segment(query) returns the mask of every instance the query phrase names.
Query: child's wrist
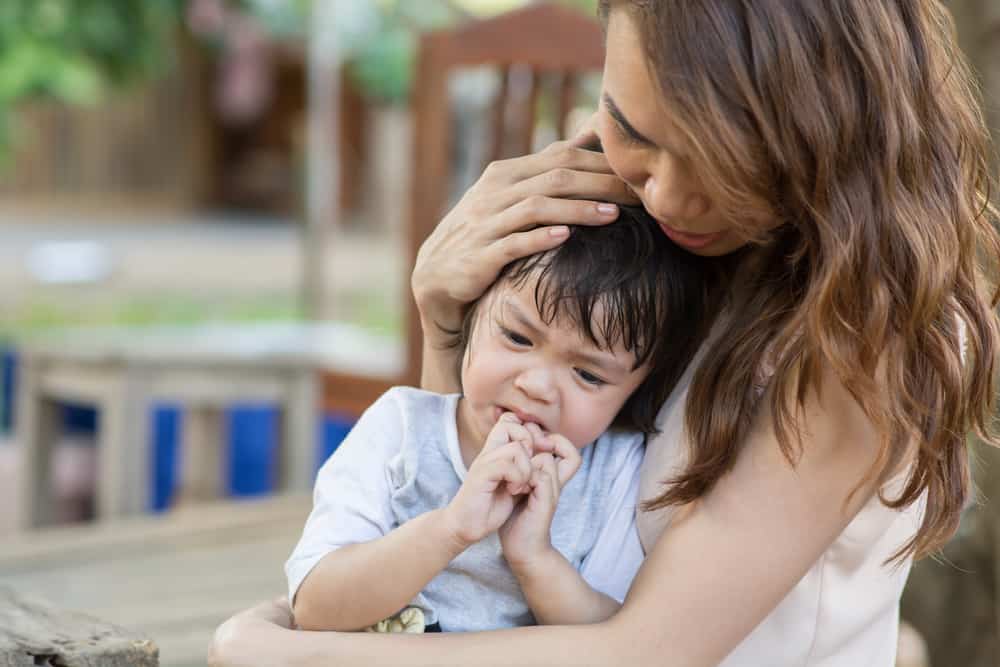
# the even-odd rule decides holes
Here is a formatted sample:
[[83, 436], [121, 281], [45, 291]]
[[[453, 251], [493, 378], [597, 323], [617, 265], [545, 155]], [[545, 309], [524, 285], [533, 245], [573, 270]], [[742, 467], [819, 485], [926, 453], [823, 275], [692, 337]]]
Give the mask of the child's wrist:
[[430, 518], [430, 522], [437, 532], [437, 538], [449, 551], [452, 558], [457, 557], [477, 541], [470, 538], [455, 516], [451, 505], [447, 506], [430, 512], [434, 516]]
[[512, 571], [519, 580], [541, 575], [544, 576], [546, 572], [551, 572], [553, 567], [562, 556], [550, 543], [547, 547], [535, 550], [530, 553], [512, 557], [505, 554], [507, 562]]

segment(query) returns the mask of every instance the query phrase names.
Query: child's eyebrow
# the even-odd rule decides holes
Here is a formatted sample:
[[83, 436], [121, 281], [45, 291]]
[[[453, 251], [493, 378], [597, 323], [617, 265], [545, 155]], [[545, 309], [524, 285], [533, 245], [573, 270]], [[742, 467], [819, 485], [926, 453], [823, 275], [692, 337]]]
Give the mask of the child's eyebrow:
[[601, 370], [606, 373], [614, 374], [627, 375], [630, 369], [613, 355], [605, 353], [594, 353], [583, 350], [576, 350], [573, 355], [575, 358]]
[[529, 333], [537, 337], [544, 337], [544, 332], [525, 314], [520, 306], [515, 302], [505, 298], [503, 305], [503, 310], [508, 311], [513, 318], [522, 326], [529, 330]]

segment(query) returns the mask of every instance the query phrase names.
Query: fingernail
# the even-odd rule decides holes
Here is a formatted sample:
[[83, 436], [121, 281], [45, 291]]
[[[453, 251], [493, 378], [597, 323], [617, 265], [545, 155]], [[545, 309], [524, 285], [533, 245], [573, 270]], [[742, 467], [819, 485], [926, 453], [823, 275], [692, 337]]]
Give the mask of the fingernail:
[[615, 204], [603, 203], [597, 205], [597, 209], [600, 214], [604, 216], [611, 216], [616, 215], [618, 211], [618, 208]]
[[560, 237], [565, 237], [569, 235], [569, 227], [560, 225], [558, 226], [551, 226], [548, 228], [550, 236], [559, 238]]

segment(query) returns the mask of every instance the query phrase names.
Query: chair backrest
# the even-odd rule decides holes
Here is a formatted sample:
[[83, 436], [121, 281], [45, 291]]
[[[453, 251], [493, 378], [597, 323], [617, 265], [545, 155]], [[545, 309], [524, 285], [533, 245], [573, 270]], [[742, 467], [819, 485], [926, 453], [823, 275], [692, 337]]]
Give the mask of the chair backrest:
[[[538, 3], [489, 19], [468, 23], [456, 28], [426, 33], [420, 40], [413, 92], [413, 141], [407, 276], [407, 282], [420, 246], [445, 213], [451, 181], [452, 132], [448, 80], [457, 69], [486, 66], [495, 67], [501, 76], [499, 93], [494, 100], [491, 113], [493, 124], [488, 161], [531, 152], [539, 99], [545, 84], [555, 84], [557, 134], [566, 137], [567, 118], [574, 106], [581, 74], [602, 70], [604, 57], [603, 33], [599, 23], [576, 10], [550, 3]], [[408, 299], [406, 382], [419, 383], [422, 337], [418, 315], [411, 295]], [[408, 281], [405, 293], [410, 294]]]
[[326, 410], [358, 415], [390, 386], [396, 384], [419, 384], [423, 337], [408, 280], [419, 248], [444, 214], [452, 181], [453, 131], [448, 85], [450, 76], [461, 68], [494, 67], [501, 75], [500, 88], [491, 108], [493, 125], [488, 161], [530, 152], [536, 121], [536, 107], [545, 84], [555, 84], [557, 133], [565, 137], [567, 116], [573, 108], [581, 74], [602, 70], [604, 53], [602, 30], [598, 22], [575, 10], [547, 3], [536, 3], [519, 10], [453, 28], [424, 34], [419, 44], [412, 99], [412, 173], [404, 292], [407, 296], [406, 368], [400, 378], [372, 378], [349, 374], [328, 372], [323, 374], [323, 402]]

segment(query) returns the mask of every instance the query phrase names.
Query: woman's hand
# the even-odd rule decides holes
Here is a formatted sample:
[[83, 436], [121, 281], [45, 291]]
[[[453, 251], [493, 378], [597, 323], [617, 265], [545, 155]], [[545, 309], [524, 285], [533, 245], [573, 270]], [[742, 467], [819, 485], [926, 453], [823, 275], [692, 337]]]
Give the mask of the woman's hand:
[[491, 163], [481, 177], [439, 224], [421, 246], [412, 275], [411, 284], [420, 313], [425, 336], [431, 340], [441, 339], [441, 329], [455, 330], [459, 326], [463, 306], [479, 297], [493, 282], [502, 268], [513, 260], [555, 247], [568, 236], [567, 224], [606, 224], [617, 218], [617, 207], [606, 202], [633, 204], [638, 201], [628, 187], [613, 173], [603, 153], [583, 148], [594, 144], [594, 135], [588, 123], [575, 140], [554, 143], [539, 153]]

